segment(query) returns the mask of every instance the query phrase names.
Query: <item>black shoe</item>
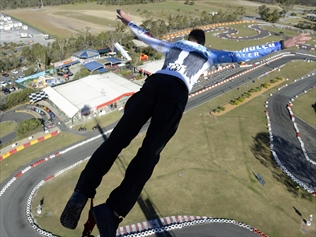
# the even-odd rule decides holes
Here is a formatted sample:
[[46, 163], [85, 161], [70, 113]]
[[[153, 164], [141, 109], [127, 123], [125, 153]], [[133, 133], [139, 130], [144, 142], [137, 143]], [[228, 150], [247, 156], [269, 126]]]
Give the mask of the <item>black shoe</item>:
[[75, 229], [77, 226], [82, 211], [88, 199], [85, 194], [80, 191], [75, 191], [70, 198], [64, 210], [61, 215], [60, 220], [61, 224], [65, 227], [71, 229]]
[[119, 224], [122, 220], [122, 218], [117, 217], [114, 213], [112, 209], [105, 203], [92, 208], [92, 212], [101, 237], [116, 237], [116, 231], [119, 225]]

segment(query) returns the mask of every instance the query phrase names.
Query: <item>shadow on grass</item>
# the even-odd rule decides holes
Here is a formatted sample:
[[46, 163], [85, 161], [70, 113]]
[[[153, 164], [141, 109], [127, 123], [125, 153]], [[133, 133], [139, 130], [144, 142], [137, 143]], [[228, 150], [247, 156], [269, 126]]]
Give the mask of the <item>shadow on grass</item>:
[[[147, 220], [151, 225], [154, 228], [163, 226], [163, 225], [160, 220], [161, 216], [158, 209], [150, 199], [149, 195], [148, 194], [144, 188], [141, 194], [137, 200], [138, 205], [139, 205]], [[117, 164], [122, 176], [125, 176], [125, 172], [129, 164], [125, 159], [123, 155], [121, 153], [117, 158], [115, 163]], [[104, 132], [98, 120], [96, 118], [95, 120], [97, 129], [102, 135], [104, 141], [106, 141], [107, 137], [104, 133]], [[154, 236], [159, 237], [172, 237], [175, 235], [171, 233], [173, 232], [165, 232], [161, 233], [158, 233]]]
[[315, 103], [311, 105], [314, 110], [315, 114], [316, 112], [316, 103]]
[[[293, 143], [289, 143], [289, 142], [280, 137], [274, 136], [273, 139], [274, 150], [276, 153], [279, 159], [286, 169], [299, 180], [305, 184], [310, 188], [315, 189], [316, 185], [315, 167], [313, 167], [311, 163], [306, 160], [302, 152], [300, 147]], [[261, 164], [270, 169], [275, 180], [285, 185], [290, 194], [296, 197], [300, 197], [305, 199], [310, 200], [312, 195], [302, 189], [298, 190], [297, 188], [298, 184], [293, 181], [279, 166], [274, 159], [271, 153], [270, 148], [270, 144], [269, 133], [265, 132], [261, 132], [256, 135], [253, 139], [253, 144], [251, 150], [256, 158], [260, 161]]]

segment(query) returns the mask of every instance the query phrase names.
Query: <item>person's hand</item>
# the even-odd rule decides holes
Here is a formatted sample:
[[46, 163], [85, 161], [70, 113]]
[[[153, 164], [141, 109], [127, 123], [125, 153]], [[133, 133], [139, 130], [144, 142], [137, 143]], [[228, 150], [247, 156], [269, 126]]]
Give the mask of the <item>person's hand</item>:
[[292, 37], [286, 40], [284, 40], [284, 46], [285, 48], [289, 48], [294, 46], [298, 44], [304, 44], [306, 41], [311, 40], [310, 34], [308, 33], [302, 33], [302, 34]]
[[117, 9], [117, 18], [123, 22], [121, 23], [125, 23], [123, 24], [128, 25], [129, 22], [132, 21], [132, 20], [130, 16], [130, 15], [119, 9]]

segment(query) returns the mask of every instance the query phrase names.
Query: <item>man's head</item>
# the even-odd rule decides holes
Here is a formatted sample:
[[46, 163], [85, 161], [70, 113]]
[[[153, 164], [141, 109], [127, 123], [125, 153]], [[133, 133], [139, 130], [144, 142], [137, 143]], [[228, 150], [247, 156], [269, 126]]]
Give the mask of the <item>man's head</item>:
[[203, 45], [205, 44], [205, 34], [203, 30], [199, 29], [193, 29], [190, 33], [188, 37], [188, 40]]

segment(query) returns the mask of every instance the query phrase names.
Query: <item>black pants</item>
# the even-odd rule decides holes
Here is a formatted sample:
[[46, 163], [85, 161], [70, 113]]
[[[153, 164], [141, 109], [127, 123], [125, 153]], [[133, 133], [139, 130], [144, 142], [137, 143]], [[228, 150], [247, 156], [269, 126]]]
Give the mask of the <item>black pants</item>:
[[155, 166], [159, 162], [160, 153], [176, 131], [186, 105], [188, 97], [188, 90], [184, 83], [178, 78], [172, 76], [161, 74], [155, 74], [147, 78], [142, 88], [129, 99], [126, 104], [124, 114], [108, 138], [94, 153], [81, 174], [75, 189], [83, 191], [88, 197], [93, 198], [96, 193], [96, 188], [100, 185], [102, 178], [109, 170], [120, 153], [122, 149], [126, 148], [139, 132], [143, 125], [151, 118], [150, 124], [143, 142], [136, 155], [130, 163], [126, 170], [125, 177], [122, 182], [110, 195], [106, 202], [120, 215], [125, 217], [135, 204], [145, 184], [151, 176]]

